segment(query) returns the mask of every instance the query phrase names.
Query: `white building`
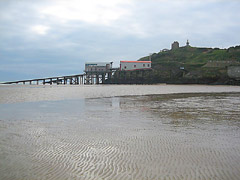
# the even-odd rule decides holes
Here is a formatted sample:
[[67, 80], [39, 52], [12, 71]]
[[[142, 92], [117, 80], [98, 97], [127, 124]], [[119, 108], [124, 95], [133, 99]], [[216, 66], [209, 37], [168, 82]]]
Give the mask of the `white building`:
[[151, 69], [151, 61], [120, 61], [120, 70], [123, 71], [131, 71], [138, 70], [147, 69]]
[[112, 67], [112, 62], [89, 62], [85, 63], [85, 72], [109, 72]]

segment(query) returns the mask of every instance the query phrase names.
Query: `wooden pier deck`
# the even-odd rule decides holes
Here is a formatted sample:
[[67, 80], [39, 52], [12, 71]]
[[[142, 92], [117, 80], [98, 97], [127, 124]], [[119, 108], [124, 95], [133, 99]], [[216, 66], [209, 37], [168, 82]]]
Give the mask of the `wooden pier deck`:
[[60, 76], [44, 78], [35, 79], [25, 80], [14, 81], [4, 82], [0, 84], [24, 84], [35, 85], [44, 84], [42, 85], [48, 84], [52, 85], [53, 84], [58, 84], [56, 85], [63, 84], [84, 84], [85, 82], [85, 78], [86, 74], [78, 74], [76, 75]]
[[111, 68], [110, 70], [106, 71], [97, 72], [97, 71], [86, 72], [82, 74], [71, 75], [63, 76], [50, 77], [44, 78], [30, 79], [26, 80], [12, 81], [0, 83], [1, 84], [21, 84], [26, 85], [24, 84], [33, 85], [44, 85], [48, 84], [52, 85], [55, 84], [59, 85], [61, 84], [65, 85], [68, 84], [72, 85], [89, 84], [104, 84], [108, 78], [109, 81], [111, 79], [113, 74], [119, 68]]
[[70, 85], [80, 85], [101, 84], [139, 84], [148, 83], [149, 77], [150, 79], [150, 74], [145, 74], [145, 72], [148, 72], [152, 70], [147, 70], [125, 71], [117, 71], [120, 69], [116, 68], [111, 68], [110, 70], [106, 71], [92, 71], [81, 74], [62, 76], [51, 77], [25, 80], [14, 81], [4, 82], [0, 84], [21, 84], [26, 85], [24, 84], [33, 85], [47, 85], [45, 84], [54, 85], [52, 84], [61, 85], [59, 84], [65, 85], [69, 84]]

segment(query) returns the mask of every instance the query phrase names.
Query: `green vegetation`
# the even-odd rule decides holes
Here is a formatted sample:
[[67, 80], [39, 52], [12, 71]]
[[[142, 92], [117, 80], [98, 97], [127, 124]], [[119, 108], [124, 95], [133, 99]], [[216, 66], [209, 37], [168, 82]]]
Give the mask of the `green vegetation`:
[[[240, 62], [240, 46], [232, 47], [228, 49], [224, 49], [214, 48], [215, 49], [209, 48], [200, 48], [192, 47], [188, 46], [190, 47], [181, 47], [177, 49], [163, 52], [155, 53], [152, 56], [153, 65], [154, 64], [170, 62], [175, 62], [192, 64], [201, 63], [206, 63], [210, 61], [236, 61]], [[148, 60], [149, 58], [148, 56], [140, 59], [141, 60]]]
[[[152, 69], [153, 67], [152, 75], [152, 79], [153, 83], [161, 82], [172, 83], [189, 83], [220, 84], [229, 84], [229, 78], [227, 74], [227, 66], [240, 66], [240, 46], [232, 47], [227, 49], [211, 48], [200, 48], [188, 46], [173, 50], [164, 51], [157, 53], [152, 54]], [[149, 58], [149, 56], [138, 59], [142, 61], [147, 61]]]
[[[165, 51], [160, 51], [159, 53], [155, 53], [151, 55], [152, 63], [152, 71], [118, 71], [114, 76], [113, 83], [124, 83], [129, 84], [133, 83], [142, 84], [165, 83], [175, 83], [184, 84], [188, 83], [201, 84], [235, 84], [240, 85], [240, 79], [231, 79], [228, 75], [227, 71], [229, 66], [240, 66], [240, 46], [232, 47], [227, 49], [211, 48], [200, 48], [188, 46], [184, 46], [177, 49]], [[141, 61], [149, 61], [149, 56], [138, 59]]]

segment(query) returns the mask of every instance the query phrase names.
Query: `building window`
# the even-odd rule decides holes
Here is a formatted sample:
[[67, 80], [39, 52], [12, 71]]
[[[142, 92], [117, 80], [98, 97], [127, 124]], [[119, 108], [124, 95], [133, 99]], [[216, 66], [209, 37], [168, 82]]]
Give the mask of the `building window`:
[[136, 65], [134, 65], [134, 68], [136, 68]]
[[124, 66], [125, 69], [128, 67]]
[[145, 64], [143, 64], [143, 67], [145, 67]]
[[150, 64], [148, 64], [148, 67], [150, 67]]

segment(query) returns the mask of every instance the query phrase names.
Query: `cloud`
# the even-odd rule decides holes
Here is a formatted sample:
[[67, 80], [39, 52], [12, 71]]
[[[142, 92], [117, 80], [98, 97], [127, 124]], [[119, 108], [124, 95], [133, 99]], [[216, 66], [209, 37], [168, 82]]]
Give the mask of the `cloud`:
[[56, 18], [59, 21], [65, 23], [63, 22], [72, 21], [81, 21], [92, 24], [100, 24], [107, 25], [111, 24], [112, 21], [115, 21], [129, 13], [128, 8], [126, 8], [126, 5], [130, 4], [132, 0], [113, 0], [115, 1], [109, 0], [87, 0], [89, 1], [83, 0], [71, 0], [70, 2], [66, 0], [57, 0], [59, 1], [54, 1], [48, 6], [41, 9], [40, 8], [40, 13], [45, 16], [50, 17]]
[[34, 25], [36, 26], [32, 26], [31, 29], [32, 31], [40, 35], [44, 35], [48, 33], [47, 32], [50, 28], [48, 26], [40, 25]]
[[[239, 32], [240, 28], [239, 20], [240, 18], [240, 1], [234, 0], [193, 0], [94, 0], [43, 0], [39, 1], [25, 0], [11, 0], [7, 1], [0, 1], [0, 71], [5, 71], [4, 76], [0, 73], [0, 77], [5, 81], [6, 71], [9, 67], [9, 74], [14, 74], [13, 71], [21, 73], [20, 68], [26, 69], [26, 73], [33, 74], [34, 68], [43, 67], [43, 72], [48, 76], [53, 72], [62, 72], [71, 74], [82, 72], [84, 61], [114, 61], [115, 65], [122, 59], [131, 60], [135, 60], [152, 52], [157, 52], [161, 49], [170, 47], [170, 45], [174, 40], [178, 40], [183, 46], [188, 38], [192, 46], [223, 47], [227, 47], [239, 44], [240, 40]], [[64, 68], [72, 66], [73, 64], [74, 68]]]

